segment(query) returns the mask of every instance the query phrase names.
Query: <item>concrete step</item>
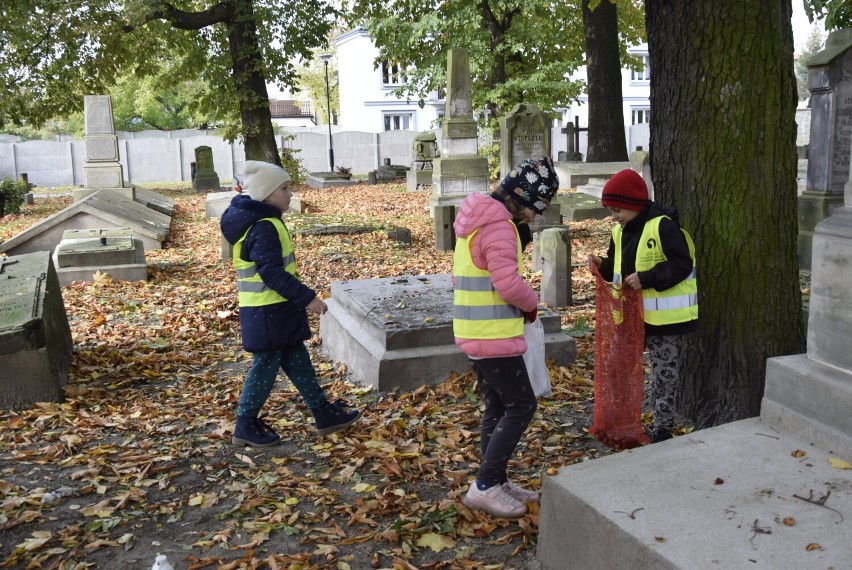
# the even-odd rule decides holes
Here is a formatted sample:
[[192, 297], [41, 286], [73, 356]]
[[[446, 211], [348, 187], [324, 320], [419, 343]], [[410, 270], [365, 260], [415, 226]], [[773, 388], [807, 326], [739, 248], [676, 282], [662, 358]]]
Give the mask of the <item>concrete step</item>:
[[[553, 570], [676, 569], [754, 569], [759, 570], [852, 569], [852, 470], [837, 469], [828, 460], [838, 456], [786, 433], [755, 417], [683, 436], [667, 441], [562, 468], [556, 476], [544, 476], [539, 528], [538, 559], [544, 568]], [[825, 501], [822, 506], [795, 496]]]

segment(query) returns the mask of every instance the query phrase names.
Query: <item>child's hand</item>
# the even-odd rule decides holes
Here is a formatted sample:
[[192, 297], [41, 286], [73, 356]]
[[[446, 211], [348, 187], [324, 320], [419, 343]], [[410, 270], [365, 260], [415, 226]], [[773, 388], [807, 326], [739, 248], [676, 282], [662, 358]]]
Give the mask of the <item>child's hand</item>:
[[642, 285], [637, 273], [633, 273], [624, 280], [624, 284], [626, 288], [633, 289], [642, 289]]
[[599, 268], [602, 262], [602, 258], [600, 256], [592, 255], [594, 254], [589, 254], [587, 260], [590, 265], [593, 264], [597, 267]]
[[316, 297], [310, 301], [306, 307], [307, 310], [321, 315], [327, 312], [328, 308], [326, 304], [323, 300], [318, 297]]

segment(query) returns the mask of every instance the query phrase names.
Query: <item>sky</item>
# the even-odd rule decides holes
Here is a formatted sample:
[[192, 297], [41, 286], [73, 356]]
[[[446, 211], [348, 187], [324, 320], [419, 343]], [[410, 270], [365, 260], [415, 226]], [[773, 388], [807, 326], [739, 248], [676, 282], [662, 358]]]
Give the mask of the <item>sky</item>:
[[[794, 36], [794, 48], [796, 52], [801, 52], [806, 44], [811, 31], [812, 26], [809, 22], [803, 6], [802, 0], [792, 0], [793, 12], [793, 16], [791, 20]], [[817, 21], [815, 24], [825, 36], [825, 29], [822, 21]]]

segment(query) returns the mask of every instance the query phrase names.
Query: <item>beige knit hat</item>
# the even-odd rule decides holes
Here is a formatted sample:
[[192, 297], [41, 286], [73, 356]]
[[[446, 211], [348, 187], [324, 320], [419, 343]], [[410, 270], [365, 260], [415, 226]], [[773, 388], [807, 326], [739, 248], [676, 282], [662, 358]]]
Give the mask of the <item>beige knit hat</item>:
[[260, 161], [254, 161], [250, 160], [245, 162], [244, 175], [244, 179], [242, 185], [243, 192], [247, 193], [253, 200], [262, 201], [265, 199], [284, 183], [291, 180], [289, 174], [282, 168], [274, 164]]

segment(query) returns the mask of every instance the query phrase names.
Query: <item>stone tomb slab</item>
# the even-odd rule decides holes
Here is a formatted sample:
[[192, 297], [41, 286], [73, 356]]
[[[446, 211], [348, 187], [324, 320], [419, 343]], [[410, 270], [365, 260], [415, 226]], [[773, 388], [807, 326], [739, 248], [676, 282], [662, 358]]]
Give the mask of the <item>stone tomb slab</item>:
[[72, 338], [56, 272], [48, 252], [37, 252], [0, 259], [0, 407], [21, 409], [31, 407], [37, 402], [48, 401], [58, 402], [63, 400], [62, 387], [67, 381], [72, 349]]
[[570, 193], [558, 194], [554, 202], [558, 204], [564, 221], [579, 221], [591, 219], [605, 219], [611, 216], [610, 212], [606, 208], [602, 206], [598, 197], [580, 192], [574, 192]]
[[61, 241], [63, 232], [70, 229], [87, 229], [96, 228], [105, 229], [130, 227], [136, 238], [141, 240], [145, 249], [161, 249], [170, 229], [171, 217], [107, 190], [97, 192], [43, 220], [0, 245], [0, 253], [16, 255], [38, 251], [47, 251], [52, 252]]
[[84, 230], [68, 230], [63, 233], [63, 237], [54, 254], [54, 262], [57, 268], [60, 283], [63, 287], [74, 281], [94, 281], [97, 273], [108, 274], [113, 280], [132, 281], [147, 280], [147, 265], [141, 240], [134, 239], [131, 228], [117, 228], [105, 230], [96, 229]]
[[589, 183], [590, 179], [595, 178], [601, 178], [608, 179], [621, 170], [630, 168], [630, 162], [604, 162], [598, 163], [576, 162], [557, 162], [554, 166], [560, 182], [560, 189], [568, 189], [575, 188]]
[[[543, 476], [537, 554], [542, 570], [582, 569], [587, 570], [635, 569], [675, 570], [718, 569], [760, 569], [785, 570], [849, 568], [852, 550], [848, 525], [852, 511], [852, 489], [849, 472], [833, 467], [829, 459], [850, 459], [813, 445], [811, 440], [792, 435], [757, 417], [695, 432], [659, 443], [563, 467], [556, 476]], [[830, 494], [824, 507], [796, 498], [813, 496], [813, 503]], [[793, 454], [799, 449], [806, 455]]]
[[[357, 381], [383, 392], [396, 388], [411, 389], [445, 380], [451, 371], [464, 372], [469, 369], [468, 359], [455, 344], [452, 329], [453, 291], [449, 274], [437, 274], [351, 281], [332, 282], [331, 298], [326, 301], [330, 310], [320, 318], [320, 334], [325, 352], [333, 359], [345, 363]], [[557, 314], [545, 309], [539, 313], [545, 330], [546, 357], [562, 364], [573, 362], [576, 354], [574, 340], [561, 332], [561, 319]]]
[[134, 200], [144, 205], [149, 208], [173, 218], [175, 211], [175, 203], [173, 199], [148, 189], [139, 186], [133, 185], [134, 191]]
[[323, 189], [339, 186], [348, 186], [356, 183], [350, 178], [343, 178], [335, 176], [330, 173], [312, 173], [307, 176], [305, 183], [312, 188]]

